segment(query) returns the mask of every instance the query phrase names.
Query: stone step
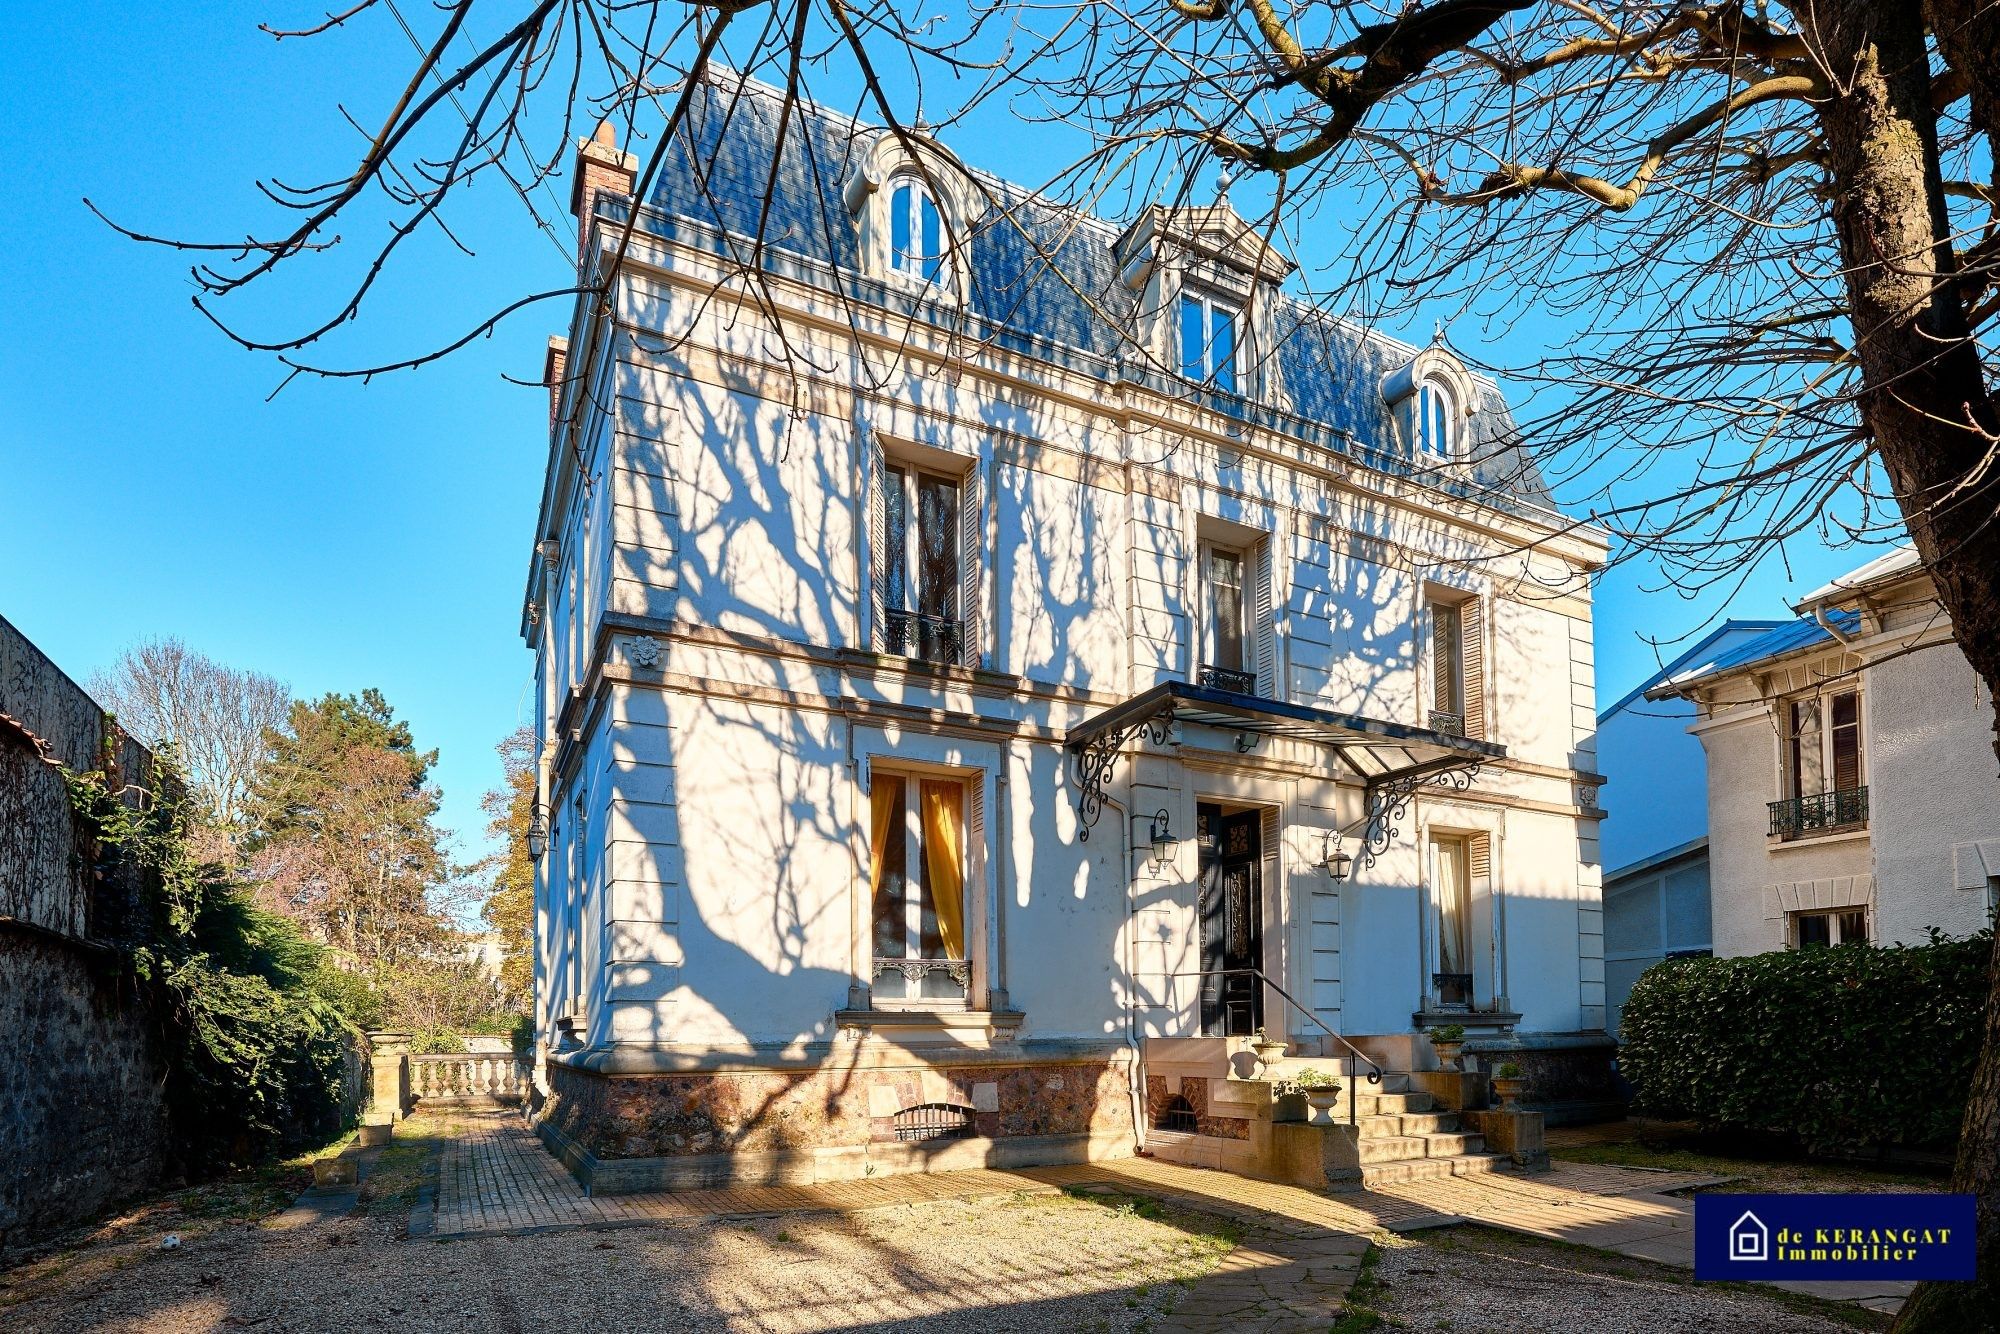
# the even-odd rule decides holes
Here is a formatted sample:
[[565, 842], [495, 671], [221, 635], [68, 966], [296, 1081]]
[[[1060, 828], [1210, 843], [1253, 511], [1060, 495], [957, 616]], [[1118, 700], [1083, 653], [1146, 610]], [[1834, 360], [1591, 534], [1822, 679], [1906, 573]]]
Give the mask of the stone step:
[[1425, 1158], [1363, 1164], [1360, 1168], [1361, 1177], [1353, 1186], [1363, 1189], [1372, 1189], [1416, 1180], [1439, 1179], [1452, 1176], [1468, 1176], [1509, 1170], [1508, 1160], [1503, 1155], [1476, 1153], [1453, 1157]]
[[[1353, 1097], [1356, 1112], [1361, 1117], [1431, 1112], [1434, 1105], [1433, 1096], [1427, 1092], [1386, 1093], [1356, 1092]], [[1344, 1098], [1341, 1109], [1345, 1110], [1346, 1102]]]
[[1484, 1146], [1482, 1136], [1466, 1133], [1441, 1133], [1441, 1134], [1363, 1138], [1358, 1143], [1359, 1159], [1364, 1164], [1403, 1161], [1431, 1158], [1452, 1158], [1482, 1151]]
[[1457, 1132], [1461, 1127], [1457, 1114], [1449, 1112], [1391, 1114], [1358, 1118], [1357, 1124], [1361, 1139]]

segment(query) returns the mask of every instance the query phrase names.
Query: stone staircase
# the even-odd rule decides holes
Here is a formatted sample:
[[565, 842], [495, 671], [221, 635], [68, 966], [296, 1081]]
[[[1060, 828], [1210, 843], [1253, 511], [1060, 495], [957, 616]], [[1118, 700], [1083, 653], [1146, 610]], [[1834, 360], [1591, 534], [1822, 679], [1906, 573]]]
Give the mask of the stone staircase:
[[[1343, 1074], [1343, 1096], [1330, 1115], [1337, 1125], [1346, 1125], [1351, 1101], [1358, 1135], [1359, 1178], [1342, 1184], [1350, 1188], [1365, 1189], [1423, 1179], [1471, 1175], [1505, 1170], [1511, 1165], [1504, 1155], [1486, 1152], [1482, 1136], [1463, 1129], [1458, 1113], [1435, 1109], [1431, 1093], [1410, 1089], [1408, 1074], [1385, 1072], [1381, 1086], [1369, 1084], [1365, 1077], [1350, 1083]], [[1314, 1061], [1287, 1057], [1270, 1076], [1287, 1080]]]

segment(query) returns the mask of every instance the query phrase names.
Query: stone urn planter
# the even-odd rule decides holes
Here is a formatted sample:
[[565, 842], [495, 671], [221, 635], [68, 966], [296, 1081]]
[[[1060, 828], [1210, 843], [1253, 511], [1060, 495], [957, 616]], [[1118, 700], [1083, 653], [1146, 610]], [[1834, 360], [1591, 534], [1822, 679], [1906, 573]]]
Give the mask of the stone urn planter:
[[1268, 1074], [1286, 1055], [1287, 1045], [1283, 1040], [1270, 1038], [1260, 1029], [1250, 1044], [1256, 1055], [1260, 1071]]
[[1462, 1026], [1454, 1024], [1437, 1027], [1428, 1034], [1431, 1043], [1439, 1058], [1441, 1071], [1461, 1071], [1460, 1054], [1463, 1046], [1464, 1030]]
[[1518, 1065], [1508, 1061], [1495, 1071], [1491, 1081], [1492, 1090], [1502, 1110], [1518, 1111], [1518, 1102], [1526, 1083]]
[[1300, 1073], [1297, 1083], [1309, 1109], [1308, 1124], [1328, 1125], [1333, 1123], [1333, 1113], [1341, 1100], [1342, 1084], [1318, 1071], [1310, 1068]]

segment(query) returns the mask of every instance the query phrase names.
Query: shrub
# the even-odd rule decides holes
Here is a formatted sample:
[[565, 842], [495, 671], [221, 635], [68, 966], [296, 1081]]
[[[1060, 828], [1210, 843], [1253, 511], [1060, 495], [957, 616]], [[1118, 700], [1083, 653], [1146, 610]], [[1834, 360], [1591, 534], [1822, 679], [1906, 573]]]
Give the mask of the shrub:
[[1428, 1035], [1433, 1044], [1440, 1043], [1455, 1043], [1463, 1040], [1466, 1032], [1464, 1025], [1453, 1023], [1430, 1028]]
[[1522, 1068], [1517, 1062], [1507, 1061], [1500, 1064], [1493, 1072], [1493, 1077], [1506, 1079], [1521, 1078], [1523, 1073]]
[[1993, 943], [1990, 929], [1964, 940], [1932, 935], [1930, 943], [1914, 947], [1857, 945], [1779, 952], [1740, 958], [1666, 960], [1638, 980], [1623, 1010], [1621, 1068], [1635, 1089], [1635, 1111], [1696, 1121], [1705, 1127], [1791, 1136], [1813, 1151], [1832, 1152], [1896, 1145], [1945, 1146], [1958, 1132], [1981, 1039]]

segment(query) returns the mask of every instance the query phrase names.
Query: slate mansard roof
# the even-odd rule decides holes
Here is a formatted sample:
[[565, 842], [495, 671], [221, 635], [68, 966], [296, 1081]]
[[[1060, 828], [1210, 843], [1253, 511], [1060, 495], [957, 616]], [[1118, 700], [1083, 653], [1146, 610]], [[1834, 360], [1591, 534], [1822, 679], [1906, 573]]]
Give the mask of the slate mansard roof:
[[[1398, 473], [1545, 521], [1558, 515], [1537, 470], [1519, 445], [1511, 416], [1495, 385], [1479, 379], [1482, 401], [1470, 420], [1474, 466], [1445, 473], [1414, 461], [1400, 442], [1380, 386], [1385, 375], [1408, 364], [1418, 350], [1281, 295], [1275, 327], [1282, 406], [1199, 389], [1120, 355], [1139, 298], [1120, 279], [1113, 248], [1119, 228], [969, 166], [965, 169], [996, 202], [966, 236], [968, 309], [919, 299], [861, 272], [860, 237], [841, 194], [855, 163], [872, 149], [880, 130], [803, 101], [796, 102], [780, 143], [781, 96], [768, 86], [716, 70], [703, 83], [677, 139], [665, 148], [648, 202], [647, 229], [744, 260], [750, 238], [762, 238], [762, 266], [811, 279], [831, 268], [848, 297], [953, 328], [967, 325], [983, 339], [1109, 380], [1134, 378], [1169, 393], [1199, 397], [1216, 410], [1342, 453], [1381, 471]], [[776, 187], [765, 197], [777, 152]]]

